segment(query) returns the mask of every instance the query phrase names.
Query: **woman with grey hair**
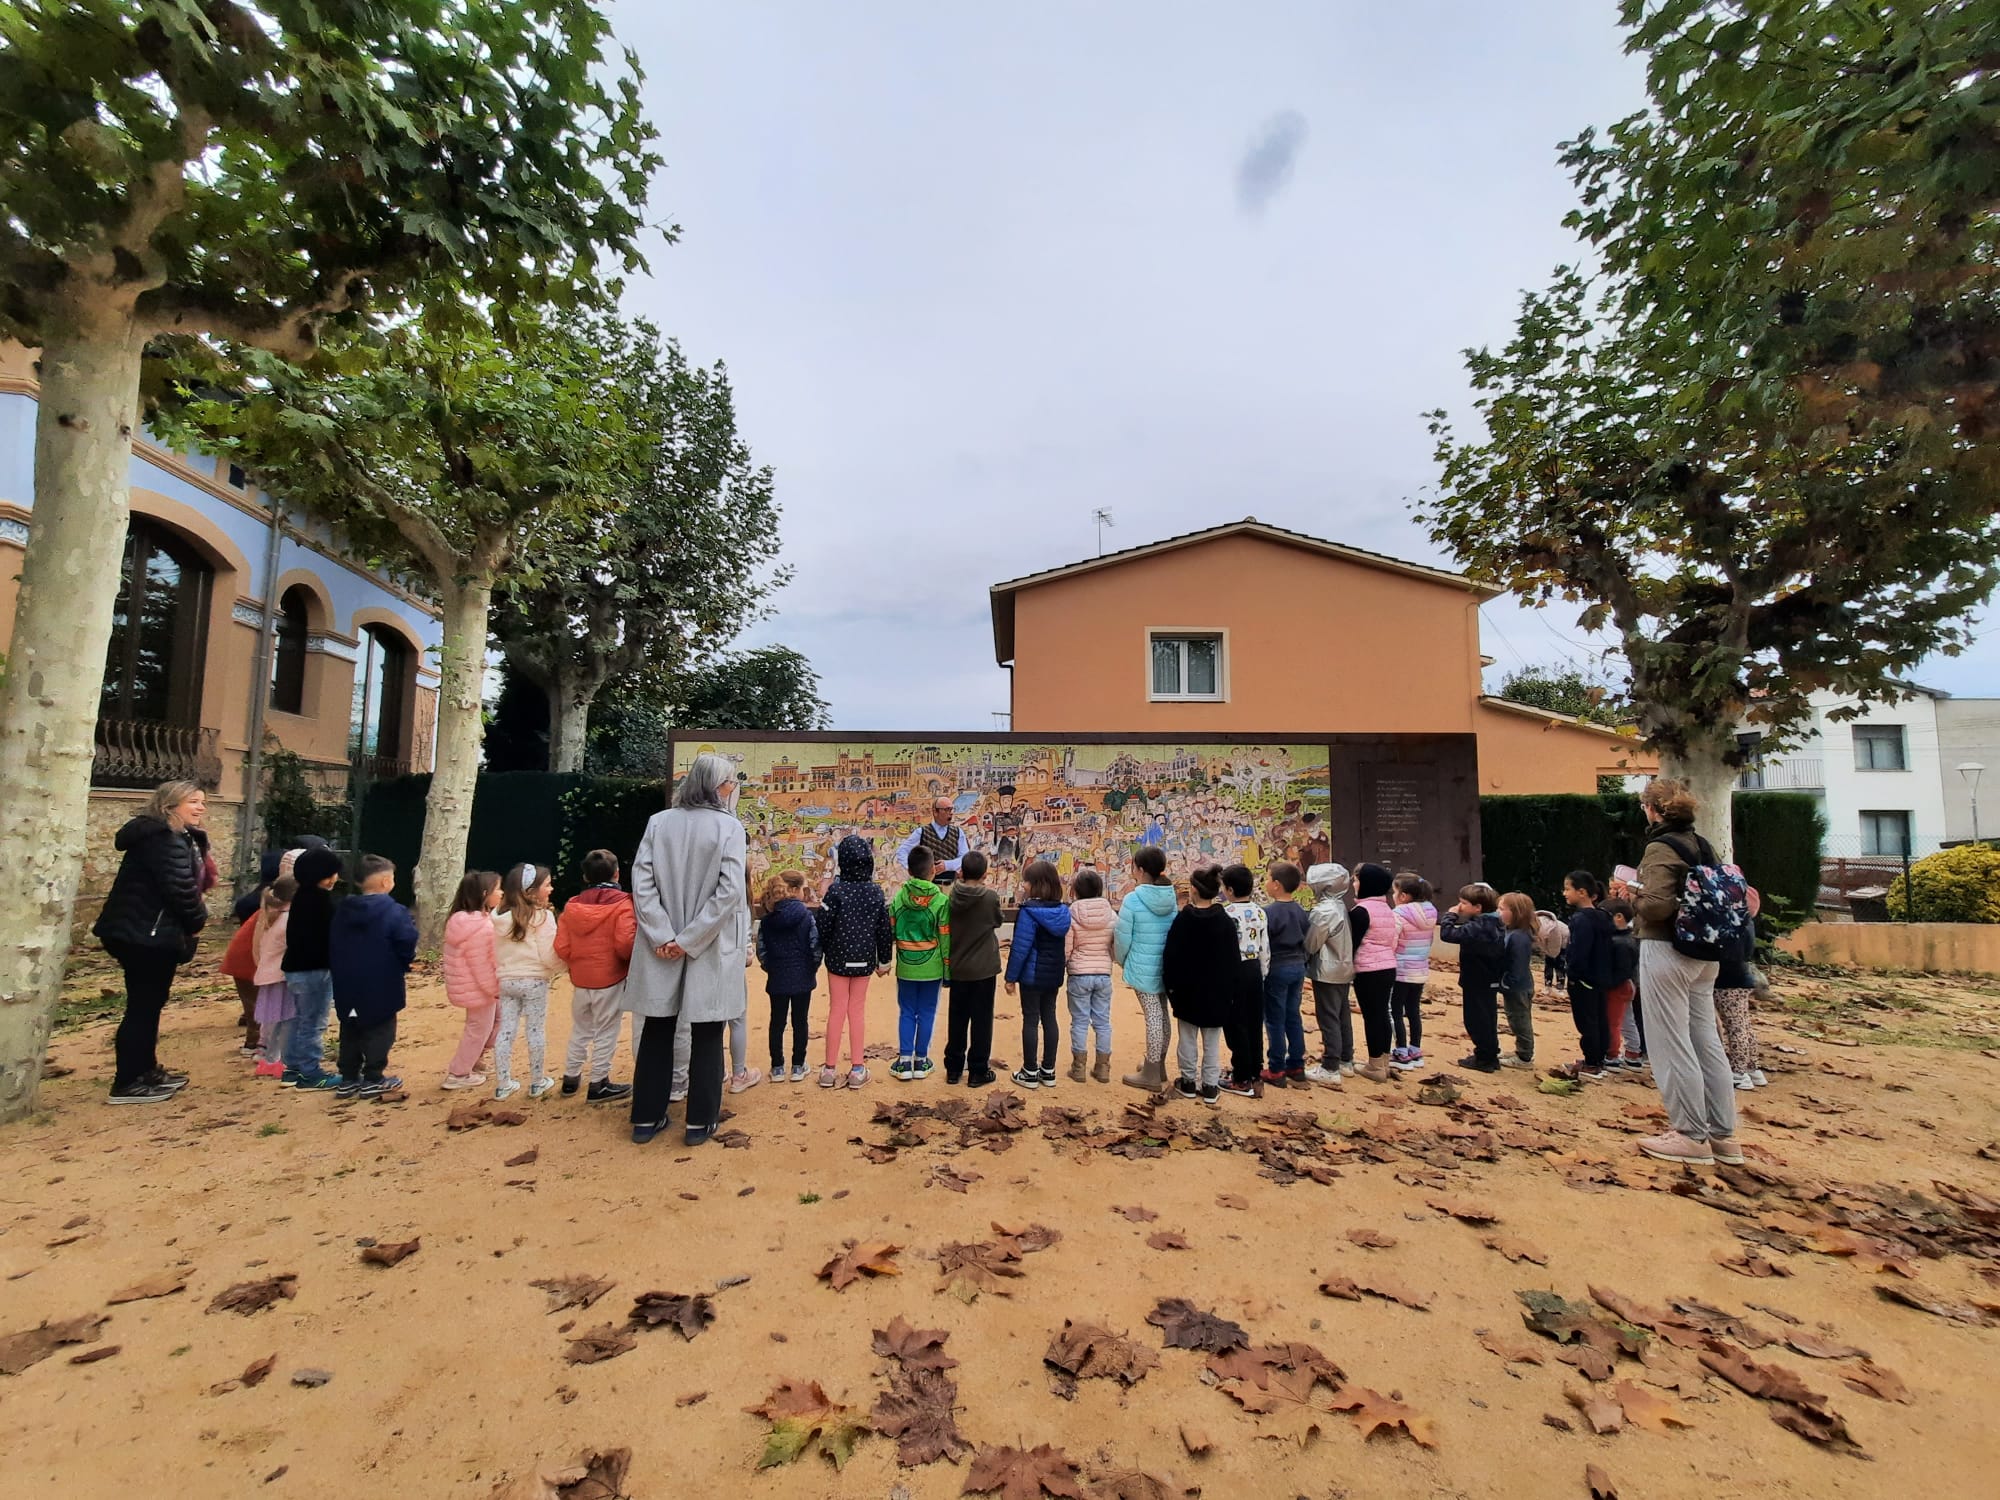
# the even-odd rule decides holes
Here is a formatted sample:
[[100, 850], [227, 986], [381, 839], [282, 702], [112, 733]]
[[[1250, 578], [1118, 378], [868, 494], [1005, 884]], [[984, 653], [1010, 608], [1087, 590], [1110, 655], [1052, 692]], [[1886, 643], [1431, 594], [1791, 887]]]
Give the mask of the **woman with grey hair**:
[[161, 1102], [187, 1084], [187, 1075], [164, 1071], [156, 1057], [160, 1022], [177, 967], [194, 956], [198, 934], [208, 918], [203, 900], [206, 851], [204, 789], [192, 781], [169, 781], [156, 789], [145, 811], [130, 819], [117, 833], [113, 844], [123, 858], [92, 931], [125, 972], [126, 1007], [115, 1037], [115, 1072], [108, 1102], [116, 1104]]
[[676, 1058], [676, 1029], [684, 1017], [690, 1034], [685, 1129], [689, 1146], [707, 1142], [720, 1119], [723, 1077], [723, 1027], [747, 1011], [746, 955], [749, 936], [745, 830], [732, 811], [737, 789], [734, 768], [726, 758], [712, 753], [696, 756], [674, 793], [673, 805], [650, 819], [631, 871], [638, 935], [621, 1005], [634, 1014], [637, 1036], [631, 1112], [633, 1141], [644, 1144], [666, 1125]]

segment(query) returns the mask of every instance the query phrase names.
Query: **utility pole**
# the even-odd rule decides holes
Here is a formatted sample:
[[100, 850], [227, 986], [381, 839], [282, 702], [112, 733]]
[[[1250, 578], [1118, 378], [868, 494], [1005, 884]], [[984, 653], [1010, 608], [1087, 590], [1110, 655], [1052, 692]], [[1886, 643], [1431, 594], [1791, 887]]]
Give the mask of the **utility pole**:
[[1111, 508], [1102, 507], [1093, 510], [1093, 517], [1097, 530], [1097, 549], [1099, 557], [1104, 554], [1104, 529], [1115, 525]]

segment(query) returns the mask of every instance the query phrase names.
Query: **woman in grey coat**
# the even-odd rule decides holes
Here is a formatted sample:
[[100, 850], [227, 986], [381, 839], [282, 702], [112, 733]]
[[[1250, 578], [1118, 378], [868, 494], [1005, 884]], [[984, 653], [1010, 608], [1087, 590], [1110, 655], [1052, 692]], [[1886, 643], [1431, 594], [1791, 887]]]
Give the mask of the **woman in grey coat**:
[[676, 789], [672, 806], [650, 819], [631, 872], [638, 934], [621, 1006], [634, 1014], [637, 1036], [631, 1112], [634, 1142], [649, 1142], [666, 1124], [676, 1057], [676, 1028], [682, 1017], [689, 1023], [689, 1069], [685, 1121], [688, 1145], [706, 1143], [718, 1124], [722, 1100], [724, 1026], [746, 1012], [749, 917], [746, 883], [746, 833], [732, 810], [736, 789], [733, 766], [719, 754], [698, 755]]

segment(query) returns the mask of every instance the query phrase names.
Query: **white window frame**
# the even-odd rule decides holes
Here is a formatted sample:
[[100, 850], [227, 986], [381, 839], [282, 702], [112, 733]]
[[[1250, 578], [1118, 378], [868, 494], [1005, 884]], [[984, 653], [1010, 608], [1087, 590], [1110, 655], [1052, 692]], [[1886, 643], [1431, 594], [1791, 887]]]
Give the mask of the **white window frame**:
[[[1147, 701], [1173, 703], [1203, 703], [1229, 701], [1230, 668], [1229, 631], [1224, 627], [1196, 626], [1162, 626], [1148, 628], [1145, 634], [1143, 661], [1144, 683]], [[1194, 638], [1209, 639], [1216, 641], [1218, 653], [1216, 691], [1209, 693], [1161, 693], [1154, 691], [1153, 666], [1155, 642], [1164, 639], [1185, 640]], [[1181, 680], [1184, 686], [1187, 679], [1187, 659], [1183, 650]]]
[[[1899, 809], [1863, 809], [1860, 814], [1862, 857], [1885, 858], [1899, 858], [1914, 852], [1914, 811]], [[1873, 840], [1877, 847], [1869, 848], [1871, 820], [1900, 816], [1903, 821], [1902, 849], [1881, 849], [1879, 837]]]
[[[1908, 771], [1910, 767], [1908, 735], [1905, 725], [1868, 723], [1851, 725], [1856, 772], [1864, 774], [1891, 774]], [[1895, 733], [1901, 764], [1896, 766], [1863, 765], [1861, 747], [1867, 741], [1863, 731], [1891, 731]]]

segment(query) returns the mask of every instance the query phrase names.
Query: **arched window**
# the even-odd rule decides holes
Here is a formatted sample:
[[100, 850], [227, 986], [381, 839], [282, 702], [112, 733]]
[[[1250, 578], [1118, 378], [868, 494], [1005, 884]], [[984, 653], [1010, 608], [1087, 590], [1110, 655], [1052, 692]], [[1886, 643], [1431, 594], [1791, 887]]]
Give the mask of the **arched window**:
[[271, 705], [277, 711], [293, 714], [303, 714], [306, 658], [309, 629], [308, 608], [310, 592], [302, 586], [294, 585], [281, 596], [275, 639]]
[[190, 727], [199, 726], [212, 570], [184, 539], [147, 518], [135, 516], [130, 522], [101, 696], [100, 715], [106, 719]]
[[371, 624], [362, 627], [361, 656], [356, 667], [350, 739], [351, 753], [371, 780], [406, 773], [411, 702], [414, 685], [415, 656], [407, 640], [392, 629]]

